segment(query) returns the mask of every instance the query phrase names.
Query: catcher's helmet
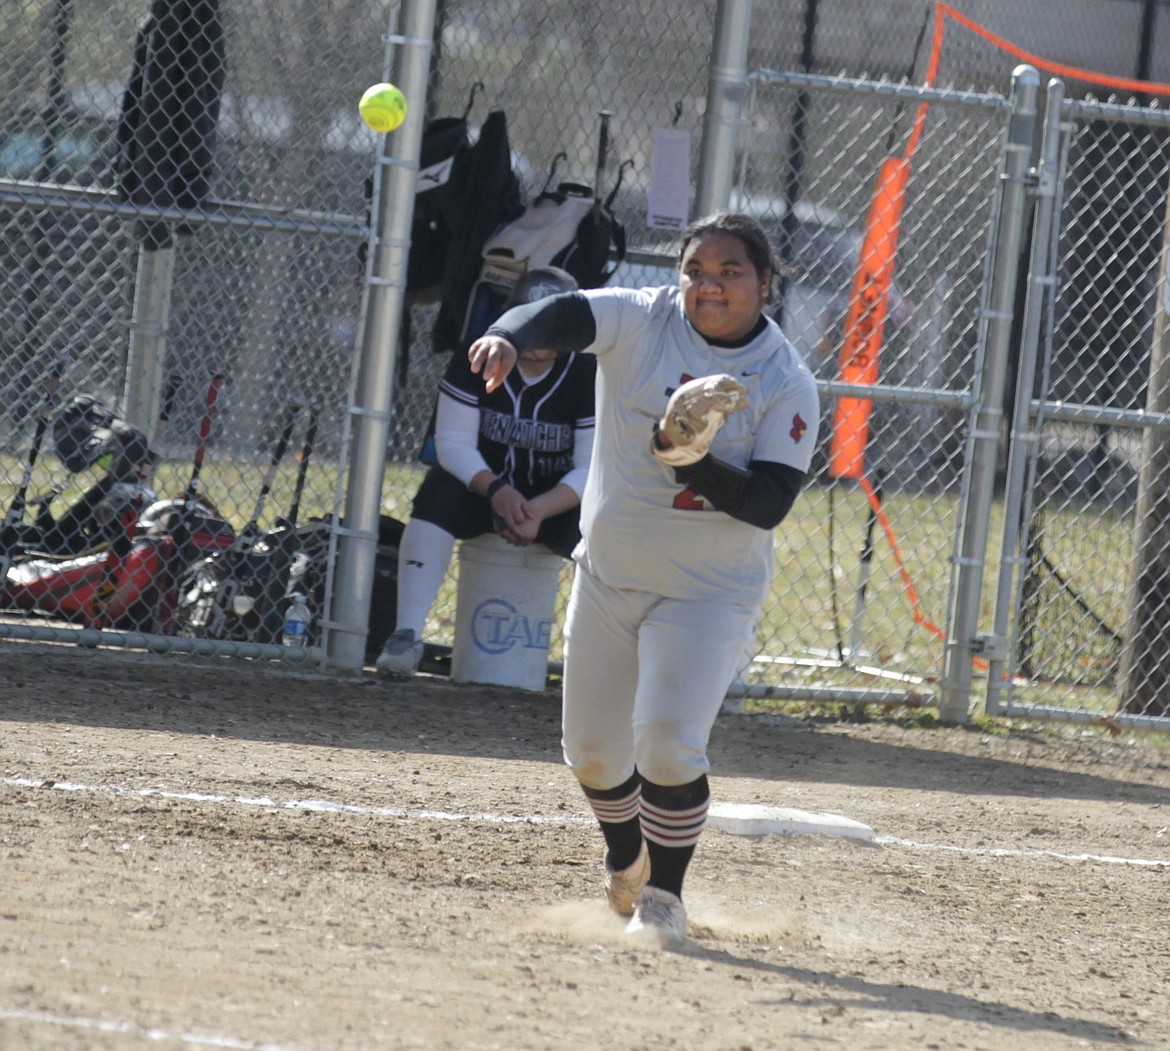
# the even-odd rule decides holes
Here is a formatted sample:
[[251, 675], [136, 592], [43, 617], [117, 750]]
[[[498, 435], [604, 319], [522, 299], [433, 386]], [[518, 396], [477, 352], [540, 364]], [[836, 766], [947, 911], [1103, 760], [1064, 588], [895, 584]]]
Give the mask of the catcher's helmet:
[[546, 266], [532, 269], [523, 273], [517, 280], [504, 307], [505, 310], [522, 304], [535, 302], [548, 296], [579, 289], [578, 282], [566, 271], [558, 267]]

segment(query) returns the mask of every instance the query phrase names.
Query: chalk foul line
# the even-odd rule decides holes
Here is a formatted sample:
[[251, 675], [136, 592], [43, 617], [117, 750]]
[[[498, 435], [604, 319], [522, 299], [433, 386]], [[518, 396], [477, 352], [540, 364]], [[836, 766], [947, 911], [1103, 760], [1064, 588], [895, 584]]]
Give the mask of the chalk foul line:
[[897, 846], [917, 849], [949, 852], [991, 857], [1042, 857], [1075, 862], [1091, 862], [1142, 867], [1170, 867], [1170, 860], [1132, 858], [1086, 853], [1072, 854], [1044, 849], [1030, 849], [967, 847], [924, 843], [892, 836], [877, 836], [874, 841], [879, 845]]
[[[875, 834], [869, 826], [839, 815], [750, 804], [712, 803], [707, 825], [714, 830], [744, 836], [825, 834], [846, 838], [869, 845], [940, 851], [987, 857], [1045, 857], [1058, 860], [1144, 867], [1170, 867], [1170, 859], [1128, 858], [1088, 853], [1072, 854], [1043, 849], [969, 847], [926, 843], [900, 837]], [[33, 778], [3, 777], [0, 783], [8, 786], [140, 798], [153, 798], [221, 805], [234, 805], [275, 810], [306, 811], [443, 822], [471, 822], [513, 825], [584, 826], [596, 823], [592, 815], [512, 815], [487, 812], [473, 813], [340, 803], [321, 799], [275, 801], [269, 796], [250, 797], [191, 791], [175, 791], [156, 788], [133, 788], [111, 784], [95, 785]]]
[[0, 1018], [18, 1022], [31, 1022], [68, 1028], [84, 1029], [93, 1031], [145, 1037], [153, 1041], [174, 1041], [193, 1046], [218, 1048], [230, 1051], [297, 1051], [291, 1047], [265, 1042], [258, 1042], [211, 1034], [185, 1033], [138, 1025], [134, 1023], [52, 1014], [47, 1012], [0, 1007]]

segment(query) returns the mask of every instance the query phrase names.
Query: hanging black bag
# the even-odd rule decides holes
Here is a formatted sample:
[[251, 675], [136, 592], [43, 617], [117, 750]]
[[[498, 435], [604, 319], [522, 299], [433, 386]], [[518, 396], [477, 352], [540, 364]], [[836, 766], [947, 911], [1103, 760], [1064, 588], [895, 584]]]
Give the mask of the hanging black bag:
[[512, 168], [506, 118], [502, 110], [489, 113], [474, 144], [453, 166], [446, 199], [451, 208], [448, 217], [451, 236], [440, 306], [432, 333], [432, 351], [440, 353], [465, 349], [463, 330], [468, 301], [480, 273], [484, 244], [494, 231], [524, 214], [519, 181]]
[[449, 198], [452, 191], [452, 174], [460, 170], [466, 153], [471, 147], [468, 118], [480, 84], [473, 87], [463, 116], [437, 118], [427, 123], [422, 136], [413, 215], [407, 279], [408, 300], [414, 304], [437, 303], [441, 293], [452, 235], [451, 220], [455, 209]]

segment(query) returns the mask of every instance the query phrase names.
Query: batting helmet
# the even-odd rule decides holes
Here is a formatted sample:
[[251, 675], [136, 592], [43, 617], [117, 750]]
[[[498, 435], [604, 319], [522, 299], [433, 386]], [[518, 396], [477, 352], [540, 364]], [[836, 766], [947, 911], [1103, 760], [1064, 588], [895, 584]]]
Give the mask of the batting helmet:
[[121, 456], [125, 465], [132, 466], [145, 462], [150, 455], [145, 436], [138, 430], [118, 418], [92, 395], [82, 394], [73, 398], [54, 423], [53, 434], [55, 447], [63, 463], [69, 471], [76, 473], [108, 458], [107, 467]]
[[546, 266], [525, 271], [517, 280], [504, 307], [505, 310], [521, 304], [531, 303], [555, 294], [577, 290], [579, 286], [577, 281], [566, 271], [558, 267]]

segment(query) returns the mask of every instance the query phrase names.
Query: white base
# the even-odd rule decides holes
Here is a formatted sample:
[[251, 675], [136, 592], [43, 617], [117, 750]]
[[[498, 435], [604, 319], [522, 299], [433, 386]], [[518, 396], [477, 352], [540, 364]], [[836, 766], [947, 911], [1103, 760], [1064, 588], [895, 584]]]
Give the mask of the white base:
[[835, 814], [820, 814], [789, 808], [750, 804], [714, 803], [709, 808], [706, 826], [735, 835], [756, 836], [768, 834], [791, 835], [825, 834], [871, 842], [876, 839], [872, 828], [854, 820]]

